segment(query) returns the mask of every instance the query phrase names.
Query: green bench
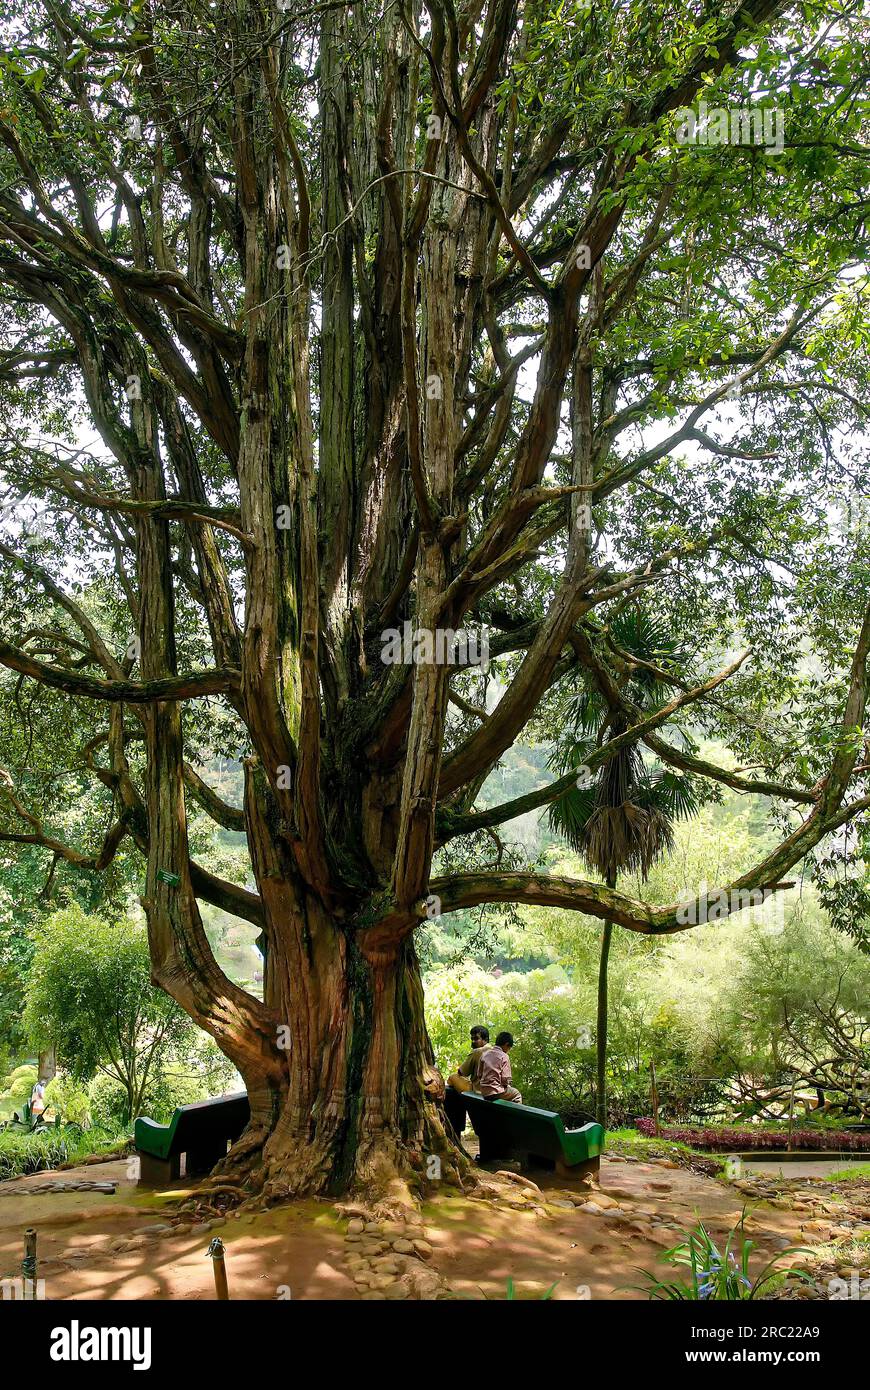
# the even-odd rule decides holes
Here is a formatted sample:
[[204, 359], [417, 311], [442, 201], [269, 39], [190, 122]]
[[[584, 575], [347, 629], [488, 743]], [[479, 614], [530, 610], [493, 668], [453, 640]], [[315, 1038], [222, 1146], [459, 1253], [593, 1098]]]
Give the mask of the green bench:
[[544, 1168], [569, 1176], [598, 1172], [604, 1144], [604, 1132], [601, 1124], [589, 1123], [576, 1130], [566, 1130], [559, 1113], [501, 1100], [488, 1100], [477, 1093], [469, 1091], [463, 1094], [468, 1116], [480, 1142], [480, 1162], [514, 1158], [524, 1166]]
[[206, 1173], [227, 1153], [228, 1145], [239, 1137], [249, 1120], [250, 1106], [246, 1091], [178, 1107], [167, 1125], [161, 1125], [146, 1117], [136, 1118], [134, 1130], [134, 1146], [140, 1157], [140, 1184], [159, 1187], [181, 1176], [181, 1154], [186, 1155], [186, 1175]]

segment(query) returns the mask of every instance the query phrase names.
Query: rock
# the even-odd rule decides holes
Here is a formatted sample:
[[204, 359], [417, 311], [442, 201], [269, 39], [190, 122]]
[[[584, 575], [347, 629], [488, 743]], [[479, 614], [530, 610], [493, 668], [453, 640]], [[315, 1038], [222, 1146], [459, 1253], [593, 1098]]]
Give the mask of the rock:
[[407, 1286], [411, 1294], [418, 1299], [435, 1299], [444, 1287], [443, 1282], [437, 1274], [429, 1270], [415, 1269], [404, 1276], [403, 1281]]
[[365, 1222], [360, 1218], [352, 1218], [348, 1224], [347, 1231], [349, 1235], [361, 1235], [365, 1228]]
[[409, 1290], [405, 1285], [397, 1281], [387, 1285], [384, 1291], [385, 1297], [390, 1300], [402, 1300], [409, 1298]]
[[401, 1254], [414, 1254], [414, 1246], [411, 1241], [404, 1237], [393, 1241], [392, 1247], [395, 1252]]
[[395, 1221], [381, 1223], [378, 1229], [381, 1235], [391, 1240], [405, 1236], [406, 1232], [405, 1224]]
[[382, 1257], [372, 1261], [372, 1267], [378, 1274], [397, 1275], [400, 1271], [400, 1266], [396, 1260], [388, 1257]]
[[573, 1210], [574, 1203], [564, 1199], [552, 1199], [547, 1204], [548, 1208], [553, 1208], [561, 1210]]
[[419, 1238], [415, 1238], [412, 1243], [414, 1251], [422, 1260], [430, 1260], [433, 1255], [433, 1248], [429, 1242]]
[[156, 1224], [134, 1229], [133, 1235], [140, 1235], [149, 1238], [156, 1237], [164, 1233], [173, 1229], [170, 1225], [163, 1223]]

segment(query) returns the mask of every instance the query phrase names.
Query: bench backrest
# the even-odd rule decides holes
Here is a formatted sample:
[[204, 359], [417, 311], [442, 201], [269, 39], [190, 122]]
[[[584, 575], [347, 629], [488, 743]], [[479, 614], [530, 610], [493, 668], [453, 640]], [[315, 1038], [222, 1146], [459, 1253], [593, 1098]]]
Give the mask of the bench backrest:
[[190, 1104], [177, 1109], [173, 1118], [175, 1126], [171, 1148], [175, 1152], [185, 1152], [190, 1144], [196, 1144], [224, 1138], [235, 1139], [241, 1134], [250, 1116], [250, 1105], [246, 1091]]
[[178, 1107], [167, 1125], [161, 1126], [144, 1117], [137, 1119], [135, 1127], [135, 1144], [138, 1149], [164, 1158], [224, 1139], [236, 1140], [250, 1118], [250, 1105], [246, 1092], [239, 1092]]
[[485, 1128], [488, 1137], [510, 1139], [516, 1144], [520, 1142], [531, 1152], [541, 1153], [546, 1156], [553, 1147], [561, 1148], [561, 1139], [564, 1132], [564, 1124], [558, 1113], [534, 1107], [508, 1102], [490, 1101], [473, 1092], [465, 1092], [464, 1097], [469, 1106], [469, 1115], [475, 1128], [479, 1125]]

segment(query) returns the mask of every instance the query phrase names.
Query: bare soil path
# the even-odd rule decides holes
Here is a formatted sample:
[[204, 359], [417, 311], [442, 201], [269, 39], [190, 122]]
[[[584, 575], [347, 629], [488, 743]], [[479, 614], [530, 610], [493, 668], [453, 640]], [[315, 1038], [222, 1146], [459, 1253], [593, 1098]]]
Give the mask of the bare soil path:
[[160, 1193], [138, 1188], [124, 1160], [35, 1175], [0, 1184], [0, 1277], [18, 1275], [25, 1227], [38, 1231], [39, 1272], [49, 1299], [207, 1299], [213, 1297], [212, 1268], [205, 1251], [214, 1234], [224, 1239], [231, 1297], [241, 1299], [331, 1299], [436, 1297], [504, 1299], [509, 1278], [521, 1298], [539, 1298], [554, 1284], [554, 1299], [640, 1298], [638, 1268], [656, 1270], [656, 1258], [701, 1216], [714, 1235], [723, 1235], [748, 1207], [747, 1233], [757, 1242], [759, 1266], [790, 1244], [818, 1244], [870, 1233], [870, 1186], [859, 1182], [854, 1212], [839, 1193], [813, 1186], [819, 1200], [793, 1188], [782, 1198], [774, 1178], [748, 1178], [738, 1187], [662, 1160], [644, 1161], [613, 1157], [603, 1159], [600, 1189], [566, 1188], [564, 1179], [541, 1178], [534, 1187], [523, 1179], [503, 1185], [498, 1201], [470, 1200], [450, 1191], [428, 1200], [414, 1229], [378, 1225], [323, 1201], [297, 1202], [263, 1211], [204, 1222], [178, 1211], [179, 1200], [196, 1196], [196, 1187], [178, 1183]]

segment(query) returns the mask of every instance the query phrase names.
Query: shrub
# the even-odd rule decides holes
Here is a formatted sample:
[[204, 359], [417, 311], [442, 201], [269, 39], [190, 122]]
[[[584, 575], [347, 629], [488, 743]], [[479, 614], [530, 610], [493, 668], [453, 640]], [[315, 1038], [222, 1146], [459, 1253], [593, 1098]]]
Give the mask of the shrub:
[[470, 1046], [469, 1031], [471, 1024], [486, 1023], [493, 1039], [502, 1028], [512, 1032], [517, 1041], [510, 1055], [516, 1083], [527, 1103], [573, 1115], [592, 1112], [595, 1067], [594, 1036], [565, 973], [557, 966], [525, 973], [508, 973], [497, 979], [473, 965], [461, 972], [439, 968], [425, 978], [427, 1022], [440, 1067], [446, 1076], [466, 1056]]
[[15, 1110], [20, 1112], [22, 1106], [28, 1102], [34, 1085], [38, 1079], [38, 1069], [35, 1065], [26, 1064], [17, 1067], [7, 1076], [0, 1086], [0, 1110], [11, 1112]]
[[128, 1110], [129, 1103], [126, 1088], [115, 1078], [99, 1071], [88, 1086], [88, 1102], [93, 1125], [105, 1130], [119, 1131], [129, 1127]]
[[47, 1108], [53, 1110], [65, 1124], [74, 1124], [84, 1128], [91, 1122], [88, 1093], [69, 1076], [59, 1072], [46, 1086], [44, 1099]]

